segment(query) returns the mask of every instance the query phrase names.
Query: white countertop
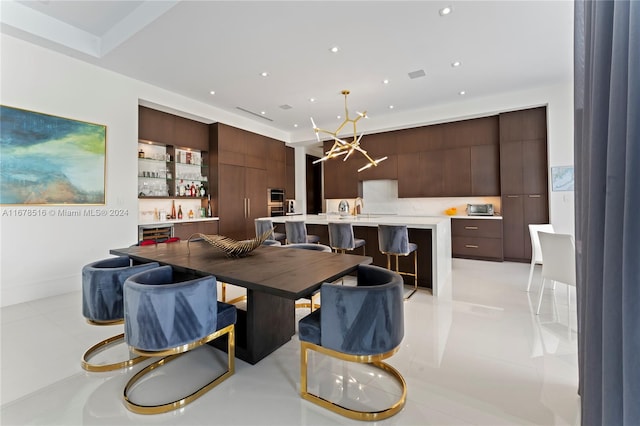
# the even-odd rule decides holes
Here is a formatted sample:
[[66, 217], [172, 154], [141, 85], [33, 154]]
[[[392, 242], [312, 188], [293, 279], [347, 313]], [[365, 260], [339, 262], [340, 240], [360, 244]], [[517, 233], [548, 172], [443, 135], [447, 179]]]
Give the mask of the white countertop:
[[208, 217], [204, 218], [196, 218], [190, 219], [186, 218], [180, 219], [175, 219], [160, 221], [140, 222], [138, 226], [157, 226], [177, 224], [184, 223], [201, 222], [212, 221], [219, 221], [219, 217]]
[[302, 215], [291, 217], [274, 217], [270, 218], [275, 223], [282, 223], [288, 221], [304, 221], [308, 224], [314, 224], [325, 225], [330, 222], [336, 222], [347, 221], [352, 223], [357, 226], [376, 226], [380, 224], [397, 224], [406, 225], [412, 228], [432, 228], [437, 225], [451, 220], [449, 216], [413, 216], [364, 214], [356, 216], [349, 215], [345, 216], [330, 214], [321, 214], [319, 215]]

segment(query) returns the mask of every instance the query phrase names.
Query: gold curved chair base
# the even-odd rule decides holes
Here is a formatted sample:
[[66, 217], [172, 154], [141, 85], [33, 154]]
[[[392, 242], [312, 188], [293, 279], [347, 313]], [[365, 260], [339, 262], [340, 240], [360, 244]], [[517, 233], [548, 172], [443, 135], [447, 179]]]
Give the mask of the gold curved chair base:
[[147, 358], [146, 356], [139, 356], [115, 363], [109, 364], [93, 364], [89, 362], [89, 360], [93, 354], [100, 351], [113, 344], [116, 344], [124, 341], [124, 333], [123, 333], [104, 340], [94, 345], [84, 353], [81, 362], [82, 368], [87, 371], [94, 372], [104, 372], [127, 368], [137, 364]]
[[[300, 393], [302, 398], [343, 416], [356, 420], [369, 421], [374, 421], [386, 419], [396, 414], [403, 409], [406, 402], [407, 388], [405, 380], [398, 370], [387, 364], [381, 361], [397, 353], [398, 347], [384, 354], [370, 355], [352, 355], [339, 352], [329, 349], [307, 342], [301, 342], [301, 388]], [[386, 372], [395, 379], [402, 389], [402, 394], [398, 400], [390, 407], [382, 410], [371, 412], [361, 411], [347, 408], [327, 400], [319, 396], [309, 393], [307, 389], [307, 373], [308, 355], [307, 350], [312, 350], [336, 358], [346, 361], [370, 364], [371, 365]]]
[[[163, 351], [154, 352], [134, 350], [134, 352], [148, 355], [155, 354], [155, 356], [163, 356], [165, 357], [147, 366], [134, 375], [127, 383], [123, 392], [124, 400], [127, 407], [130, 411], [140, 414], [156, 414], [168, 412], [177, 409], [182, 408], [189, 404], [234, 374], [235, 368], [235, 326], [232, 324], [209, 335], [195, 342], [185, 345]], [[228, 362], [227, 371], [217, 377], [213, 380], [189, 395], [174, 401], [168, 403], [156, 405], [141, 405], [130, 400], [130, 391], [135, 384], [145, 376], [154, 370], [166, 364], [189, 351], [190, 350], [207, 343], [228, 333]]]

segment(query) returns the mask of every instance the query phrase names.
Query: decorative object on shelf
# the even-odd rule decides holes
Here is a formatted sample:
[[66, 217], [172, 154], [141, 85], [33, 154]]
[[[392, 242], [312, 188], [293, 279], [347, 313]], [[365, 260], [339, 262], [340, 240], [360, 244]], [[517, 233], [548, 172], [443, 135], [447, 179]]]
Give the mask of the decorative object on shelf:
[[452, 216], [457, 214], [457, 209], [456, 207], [453, 207], [446, 209], [445, 212], [447, 215]]
[[[345, 98], [345, 119], [334, 132], [331, 132], [317, 127], [312, 117], [310, 117], [317, 140], [320, 141], [319, 132], [327, 134], [335, 141], [329, 151], [325, 151], [325, 156], [313, 162], [313, 164], [335, 158], [344, 155], [344, 162], [356, 151], [360, 152], [369, 162], [357, 171], [360, 172], [372, 166], [376, 166], [381, 162], [387, 159], [387, 156], [382, 157], [375, 160], [368, 155], [367, 151], [360, 147], [360, 141], [364, 133], [357, 135], [357, 121], [364, 117], [367, 118], [366, 111], [362, 113], [357, 112], [358, 117], [350, 120], [347, 105], [347, 97], [350, 93], [349, 89], [341, 91]], [[349, 141], [339, 138], [338, 135], [348, 123], [353, 123], [353, 139]]]
[[227, 237], [219, 235], [207, 235], [199, 233], [195, 233], [190, 236], [187, 242], [189, 248], [190, 241], [194, 238], [201, 238], [208, 243], [224, 252], [229, 257], [242, 257], [254, 250], [267, 240], [271, 233], [270, 229], [260, 236], [249, 240], [237, 241]]

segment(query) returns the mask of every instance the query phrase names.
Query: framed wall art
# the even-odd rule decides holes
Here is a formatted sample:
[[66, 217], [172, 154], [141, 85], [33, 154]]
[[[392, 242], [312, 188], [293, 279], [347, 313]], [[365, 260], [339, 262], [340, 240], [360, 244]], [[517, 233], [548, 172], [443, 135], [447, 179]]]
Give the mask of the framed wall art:
[[106, 126], [0, 105], [0, 204], [23, 204], [56, 205], [83, 204], [96, 205], [105, 204]]
[[551, 167], [552, 191], [574, 191], [574, 166], [559, 166], [557, 167]]

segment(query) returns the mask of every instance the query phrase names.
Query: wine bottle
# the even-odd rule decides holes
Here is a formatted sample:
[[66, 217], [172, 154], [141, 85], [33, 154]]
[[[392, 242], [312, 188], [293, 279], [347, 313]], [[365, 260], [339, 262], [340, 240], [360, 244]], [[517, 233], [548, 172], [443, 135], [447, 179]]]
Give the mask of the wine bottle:
[[176, 213], [175, 204], [175, 200], [172, 200], [171, 217], [171, 219], [176, 219]]
[[210, 193], [208, 196], [207, 211], [207, 217], [212, 217], [211, 199]]
[[181, 205], [179, 205], [178, 214], [178, 219], [182, 219], [183, 217], [182, 208], [181, 210]]

